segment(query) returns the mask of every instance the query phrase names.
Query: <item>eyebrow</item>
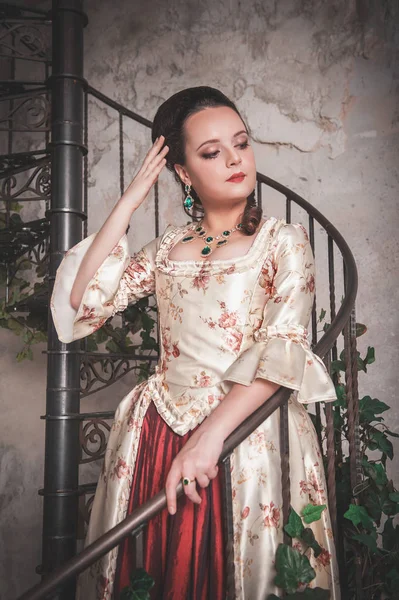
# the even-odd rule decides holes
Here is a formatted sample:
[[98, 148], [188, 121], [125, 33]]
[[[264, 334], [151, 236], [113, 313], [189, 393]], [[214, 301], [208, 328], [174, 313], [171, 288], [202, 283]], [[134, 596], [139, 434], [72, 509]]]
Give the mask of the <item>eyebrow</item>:
[[[197, 148], [197, 152], [203, 145], [210, 143], [213, 143], [220, 142], [220, 140], [215, 138], [216, 139], [211, 139], [204, 142]], [[233, 139], [234, 138], [243, 133], [246, 133], [248, 136], [248, 132], [245, 130], [241, 130], [233, 135]]]

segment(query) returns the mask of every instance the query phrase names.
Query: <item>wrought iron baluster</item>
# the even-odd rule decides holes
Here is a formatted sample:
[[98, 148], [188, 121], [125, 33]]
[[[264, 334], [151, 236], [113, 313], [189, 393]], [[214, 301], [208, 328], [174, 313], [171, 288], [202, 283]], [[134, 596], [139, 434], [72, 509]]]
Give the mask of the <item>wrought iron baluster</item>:
[[123, 131], [123, 114], [119, 111], [119, 151], [120, 173], [120, 195], [122, 196], [124, 192], [124, 154]]
[[263, 209], [262, 192], [262, 182], [259, 180], [257, 180], [257, 205]]
[[[84, 155], [83, 160], [83, 167], [84, 171], [83, 176], [83, 209], [84, 213], [88, 216], [88, 146], [89, 136], [88, 132], [89, 126], [89, 119], [88, 96], [87, 89], [85, 89], [84, 94], [84, 145], [87, 151]], [[84, 220], [83, 227], [83, 237], [86, 238], [88, 234], [88, 218]]]
[[226, 600], [234, 600], [235, 596], [235, 575], [234, 552], [234, 536], [233, 517], [232, 494], [231, 471], [231, 460], [229, 455], [223, 462], [223, 486], [222, 488], [224, 512], [223, 510], [224, 540], [224, 547], [225, 551], [224, 562], [226, 577]]
[[[280, 408], [280, 450], [281, 472], [282, 497], [283, 503], [282, 507], [283, 521], [284, 526], [288, 521], [291, 501], [290, 478], [290, 464], [289, 429], [288, 400]], [[284, 530], [284, 543], [292, 545], [292, 540]]]
[[286, 200], [286, 221], [287, 223], [291, 223], [291, 200], [287, 195]]
[[[328, 262], [329, 284], [330, 310], [330, 323], [336, 318], [336, 303], [335, 280], [334, 251], [334, 242], [331, 236], [328, 234]], [[335, 431], [335, 439], [336, 459], [337, 463], [341, 463], [343, 460], [343, 454], [341, 434], [340, 431]], [[337, 340], [335, 340], [331, 350], [331, 357], [333, 361], [337, 361], [338, 355]], [[339, 381], [337, 372], [335, 372], [332, 377], [334, 384], [337, 385]], [[331, 409], [337, 417], [340, 415], [340, 406]]]
[[[327, 469], [326, 477], [327, 481], [328, 500], [329, 510], [335, 544], [338, 545], [338, 534], [337, 511], [336, 486], [335, 454], [334, 425], [333, 407], [331, 402], [327, 402], [325, 405], [326, 429], [326, 447]], [[327, 369], [330, 370], [331, 366], [331, 350], [327, 356], [325, 362]]]
[[[311, 316], [312, 336], [312, 345], [313, 349], [316, 346], [318, 338], [317, 331], [317, 317], [316, 296], [317, 292], [315, 288], [314, 295], [314, 299]], [[320, 446], [322, 448], [321, 428], [322, 430], [321, 413], [321, 409], [320, 404], [318, 401], [315, 406], [316, 416], [315, 414], [316, 426], [316, 430]], [[316, 260], [315, 240], [314, 229], [314, 218], [309, 214], [309, 238], [313, 254]]]
[[154, 188], [154, 198], [155, 220], [155, 237], [158, 237], [160, 233], [159, 214], [159, 183], [158, 179], [155, 183]]

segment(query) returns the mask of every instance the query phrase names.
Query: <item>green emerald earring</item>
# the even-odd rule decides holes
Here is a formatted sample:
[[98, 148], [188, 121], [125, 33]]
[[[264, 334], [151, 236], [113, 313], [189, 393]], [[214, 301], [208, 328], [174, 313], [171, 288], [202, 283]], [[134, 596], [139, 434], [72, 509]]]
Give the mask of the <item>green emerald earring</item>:
[[191, 209], [194, 203], [193, 199], [192, 198], [189, 194], [191, 189], [191, 185], [187, 184], [185, 186], [185, 191], [187, 195], [187, 196], [184, 201], [184, 207], [188, 209]]

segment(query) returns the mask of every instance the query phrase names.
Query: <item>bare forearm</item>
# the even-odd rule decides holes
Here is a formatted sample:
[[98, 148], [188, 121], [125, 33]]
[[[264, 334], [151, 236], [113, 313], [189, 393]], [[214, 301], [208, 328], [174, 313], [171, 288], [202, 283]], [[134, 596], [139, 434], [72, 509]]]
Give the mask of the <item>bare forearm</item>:
[[87, 285], [105, 259], [116, 245], [126, 231], [130, 220], [135, 208], [129, 196], [124, 195], [119, 200], [99, 231], [83, 259], [81, 264], [71, 291], [70, 301], [72, 306], [77, 310], [80, 304]]
[[73, 286], [70, 297], [71, 305], [77, 310], [81, 302], [85, 290], [90, 280], [94, 275], [99, 267], [115, 246], [125, 232], [133, 213], [147, 197], [152, 186], [156, 181], [166, 162], [165, 156], [170, 148], [166, 145], [162, 148], [165, 137], [161, 135], [154, 143], [145, 158], [143, 164], [131, 183], [114, 208], [97, 235], [82, 261]]
[[202, 424], [198, 429], [198, 434], [206, 433], [216, 436], [224, 441], [244, 420], [275, 393], [280, 386], [272, 382], [258, 378], [250, 386], [246, 386], [236, 383], [220, 404]]

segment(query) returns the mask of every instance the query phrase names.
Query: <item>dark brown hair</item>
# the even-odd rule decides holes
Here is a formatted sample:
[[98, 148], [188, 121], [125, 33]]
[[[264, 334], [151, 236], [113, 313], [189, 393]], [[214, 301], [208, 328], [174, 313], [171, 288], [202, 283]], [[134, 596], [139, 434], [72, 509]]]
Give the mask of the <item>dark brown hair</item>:
[[[208, 107], [219, 107], [224, 106], [232, 108], [241, 118], [249, 135], [248, 128], [245, 122], [234, 103], [225, 96], [220, 90], [207, 86], [200, 86], [187, 88], [176, 93], [163, 102], [158, 109], [154, 118], [152, 129], [152, 142], [161, 135], [165, 136], [165, 143], [170, 147], [166, 157], [166, 168], [174, 174], [176, 180], [181, 186], [184, 194], [183, 198], [186, 198], [185, 185], [174, 169], [175, 164], [185, 165], [185, 148], [184, 125], [188, 117]], [[262, 209], [257, 204], [255, 197], [255, 190], [248, 197], [242, 221], [242, 231], [247, 235], [254, 235], [262, 216]], [[193, 187], [189, 192], [194, 202], [191, 212], [183, 206], [185, 212], [195, 221], [199, 221], [204, 216], [204, 209], [200, 199]]]

